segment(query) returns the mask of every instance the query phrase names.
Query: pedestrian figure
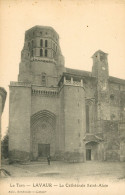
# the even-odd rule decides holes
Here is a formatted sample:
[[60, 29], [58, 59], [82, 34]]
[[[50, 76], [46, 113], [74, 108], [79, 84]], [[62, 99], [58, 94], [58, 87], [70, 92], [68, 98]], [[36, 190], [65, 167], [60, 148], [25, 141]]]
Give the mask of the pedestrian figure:
[[50, 156], [48, 155], [47, 157], [48, 165], [50, 165]]

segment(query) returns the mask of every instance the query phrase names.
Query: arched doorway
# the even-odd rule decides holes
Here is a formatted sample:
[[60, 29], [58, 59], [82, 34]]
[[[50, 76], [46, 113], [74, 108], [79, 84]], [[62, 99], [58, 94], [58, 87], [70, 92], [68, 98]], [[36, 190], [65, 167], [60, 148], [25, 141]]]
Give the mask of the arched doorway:
[[98, 147], [99, 143], [97, 142], [91, 141], [85, 144], [86, 154], [86, 160], [89, 161], [99, 160], [98, 157]]
[[46, 157], [49, 155], [54, 156], [55, 152], [55, 148], [56, 138], [55, 134], [56, 122], [56, 116], [52, 113], [46, 110], [42, 110], [44, 111], [40, 111], [32, 116], [31, 119], [31, 149], [32, 157], [34, 160], [39, 158]]

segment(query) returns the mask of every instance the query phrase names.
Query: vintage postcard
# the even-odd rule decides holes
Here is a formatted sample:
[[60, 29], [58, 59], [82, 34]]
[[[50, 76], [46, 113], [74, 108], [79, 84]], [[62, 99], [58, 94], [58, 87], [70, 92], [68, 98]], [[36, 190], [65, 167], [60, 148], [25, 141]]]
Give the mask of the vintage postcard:
[[0, 24], [1, 26], [0, 35], [0, 135], [1, 139], [0, 148], [1, 153], [0, 158], [0, 194], [5, 195], [28, 194], [32, 195], [41, 194], [93, 194], [97, 195], [106, 194], [112, 195], [117, 194], [121, 195], [125, 194], [125, 0], [119, 0], [27, 0], [0, 0]]

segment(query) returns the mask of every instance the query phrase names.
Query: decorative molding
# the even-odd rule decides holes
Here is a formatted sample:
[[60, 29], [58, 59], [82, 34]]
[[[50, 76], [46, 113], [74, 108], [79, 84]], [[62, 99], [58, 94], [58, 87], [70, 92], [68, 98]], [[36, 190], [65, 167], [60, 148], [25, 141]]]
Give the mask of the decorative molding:
[[10, 84], [10, 86], [16, 87], [19, 86], [27, 87], [31, 87], [31, 83], [29, 82], [15, 82], [11, 81]]
[[91, 105], [95, 103], [95, 98], [87, 98], [85, 99], [86, 105]]
[[31, 116], [31, 127], [32, 127], [38, 123], [36, 122], [40, 120], [41, 119], [45, 119], [43, 121], [49, 122], [53, 128], [55, 128], [56, 122], [56, 115], [51, 112], [47, 110], [42, 110], [36, 113]]
[[83, 87], [82, 82], [69, 80], [64, 80], [64, 85], [68, 85], [77, 86]]
[[58, 95], [58, 91], [53, 91], [55, 90], [51, 91], [53, 90], [40, 90], [32, 89], [32, 95], [36, 95], [49, 96], [57, 96]]
[[41, 57], [32, 57], [31, 56], [30, 61], [39, 61], [47, 63], [52, 63], [56, 65], [57, 65], [56, 61], [52, 59], [45, 58]]

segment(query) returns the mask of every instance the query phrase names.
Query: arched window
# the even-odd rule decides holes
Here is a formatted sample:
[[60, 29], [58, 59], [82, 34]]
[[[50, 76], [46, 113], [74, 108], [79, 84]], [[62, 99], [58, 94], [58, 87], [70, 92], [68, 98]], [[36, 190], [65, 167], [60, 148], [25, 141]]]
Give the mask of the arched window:
[[32, 40], [31, 44], [32, 42], [32, 49], [34, 46], [34, 40]]
[[55, 51], [53, 51], [53, 58], [55, 58]]
[[48, 41], [46, 39], [45, 41], [45, 47], [49, 46], [48, 45]]
[[46, 86], [46, 73], [42, 73], [42, 85], [45, 86]]
[[32, 51], [31, 49], [31, 55], [33, 58], [34, 53], [33, 49]]
[[86, 132], [89, 133], [89, 105], [86, 105]]
[[43, 56], [43, 49], [40, 49], [40, 56]]
[[53, 45], [53, 49], [55, 50], [55, 42]]
[[47, 57], [48, 53], [47, 49], [46, 51], [45, 49], [45, 57]]
[[40, 46], [43, 47], [43, 39], [40, 39]]

